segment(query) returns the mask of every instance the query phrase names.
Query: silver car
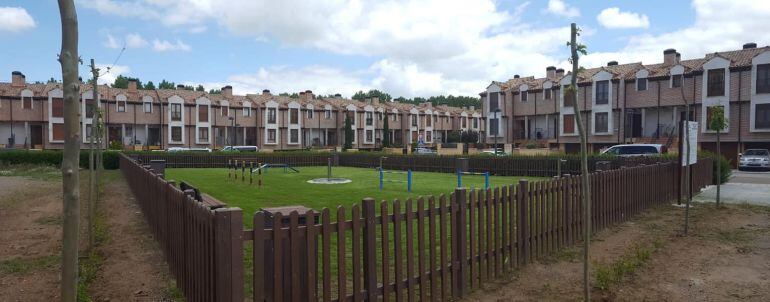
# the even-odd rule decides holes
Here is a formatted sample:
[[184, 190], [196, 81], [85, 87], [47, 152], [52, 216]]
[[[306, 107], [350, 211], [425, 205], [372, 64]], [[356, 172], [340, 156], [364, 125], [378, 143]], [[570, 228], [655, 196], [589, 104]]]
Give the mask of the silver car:
[[770, 152], [766, 149], [746, 149], [743, 154], [739, 154], [739, 163], [738, 170], [759, 169], [764, 169], [762, 170], [770, 169]]

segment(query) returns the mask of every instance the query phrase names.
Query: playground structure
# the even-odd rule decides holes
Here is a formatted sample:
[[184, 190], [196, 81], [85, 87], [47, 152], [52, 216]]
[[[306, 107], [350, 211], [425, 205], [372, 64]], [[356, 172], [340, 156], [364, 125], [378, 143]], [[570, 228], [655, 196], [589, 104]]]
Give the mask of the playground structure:
[[285, 173], [286, 173], [290, 171], [295, 173], [299, 173], [300, 171], [289, 164], [279, 164], [281, 163], [276, 164], [266, 163], [259, 166], [255, 169], [251, 169], [253, 173], [256, 170], [264, 171], [264, 174], [268, 172], [269, 168], [283, 168], [284, 172]]
[[489, 176], [489, 172], [477, 173], [479, 172], [464, 172], [458, 169], [456, 173], [457, 177], [457, 186], [458, 188], [463, 187], [462, 183], [462, 179], [463, 175], [483, 175], [484, 177], [484, 184], [485, 184], [484, 188], [485, 190], [490, 188]]
[[327, 177], [325, 178], [318, 178], [310, 180], [306, 182], [313, 184], [341, 184], [348, 183], [352, 182], [352, 180], [345, 178], [336, 178], [332, 177], [332, 159], [328, 157], [327, 162]]
[[[240, 168], [240, 178], [242, 182], [245, 182], [245, 172], [248, 166], [249, 176], [249, 185], [254, 185], [255, 175], [256, 173], [257, 186], [262, 187], [262, 169], [259, 168], [266, 165], [256, 162], [243, 160], [228, 160], [227, 164], [228, 174], [228, 179], [232, 178], [238, 181], [238, 171]], [[254, 167], [256, 163], [257, 168]]]
[[[403, 183], [407, 183], [407, 191], [411, 193], [412, 185], [412, 173], [411, 169], [407, 170], [406, 172], [402, 171], [391, 171], [383, 170], [380, 166], [379, 171], [379, 187], [381, 191], [384, 187], [384, 182]], [[392, 179], [386, 179], [384, 174], [395, 174], [406, 175], [406, 180]]]

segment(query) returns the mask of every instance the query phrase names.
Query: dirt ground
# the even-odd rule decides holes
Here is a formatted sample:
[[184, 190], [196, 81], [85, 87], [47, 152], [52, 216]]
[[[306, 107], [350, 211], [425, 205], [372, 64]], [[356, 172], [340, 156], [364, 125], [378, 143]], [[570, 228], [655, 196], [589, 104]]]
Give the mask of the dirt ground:
[[[62, 212], [60, 178], [35, 178], [12, 176], [0, 176], [0, 301], [55, 301], [59, 299], [59, 280]], [[107, 171], [104, 199], [99, 209], [101, 224], [106, 233], [106, 239], [97, 249], [96, 253], [101, 260], [95, 277], [88, 290], [88, 295], [95, 301], [171, 301], [176, 295], [172, 282], [158, 246], [152, 238], [127, 186], [117, 171]], [[81, 176], [81, 181], [85, 183], [86, 178]]]
[[[596, 235], [591, 247], [592, 279], [592, 301], [770, 301], [770, 208], [744, 205], [730, 205], [717, 211], [713, 204], [696, 204], [691, 211], [690, 236], [682, 236], [684, 209], [666, 205], [650, 211], [636, 219], [601, 232]], [[579, 249], [572, 248], [515, 272], [507, 279], [488, 284], [482, 290], [477, 290], [468, 297], [466, 301], [582, 301], [582, 254]], [[620, 263], [630, 255], [635, 255], [641, 248], [650, 251], [649, 258], [636, 269], [617, 279], [605, 289], [597, 288], [596, 267], [608, 267]]]

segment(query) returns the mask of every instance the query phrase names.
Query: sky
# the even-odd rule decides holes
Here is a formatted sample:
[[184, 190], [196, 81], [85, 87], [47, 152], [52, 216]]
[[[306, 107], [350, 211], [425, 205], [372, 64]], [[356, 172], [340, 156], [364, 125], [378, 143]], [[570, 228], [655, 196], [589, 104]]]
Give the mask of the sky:
[[[163, 79], [189, 85], [201, 84], [208, 90], [231, 84], [236, 94], [257, 93], [269, 88], [273, 93], [311, 90], [316, 94], [340, 94], [349, 97], [358, 90], [380, 89], [396, 97], [447, 95], [477, 96], [492, 81], [504, 81], [516, 75], [543, 77], [547, 66], [568, 67], [570, 22], [576, 22], [582, 31], [580, 41], [587, 46], [589, 54], [581, 59], [581, 66], [596, 67], [609, 61], [655, 63], [662, 62], [663, 50], [674, 47], [684, 59], [702, 57], [705, 53], [738, 49], [746, 42], [755, 42], [761, 47], [770, 44], [770, 5], [756, 0], [678, 0], [612, 1], [546, 0], [517, 1], [489, 0], [431, 0], [413, 1], [391, 0], [280, 0], [75, 0], [79, 22], [79, 51], [84, 63], [94, 59], [104, 74], [99, 82], [111, 83], [118, 74], [158, 83]], [[11, 71], [22, 71], [30, 82], [61, 78], [61, 70], [56, 58], [61, 46], [61, 32], [58, 8], [56, 1], [2, 0], [0, 7], [0, 81], [10, 82]], [[79, 73], [85, 78], [91, 76], [88, 67], [83, 65]]]

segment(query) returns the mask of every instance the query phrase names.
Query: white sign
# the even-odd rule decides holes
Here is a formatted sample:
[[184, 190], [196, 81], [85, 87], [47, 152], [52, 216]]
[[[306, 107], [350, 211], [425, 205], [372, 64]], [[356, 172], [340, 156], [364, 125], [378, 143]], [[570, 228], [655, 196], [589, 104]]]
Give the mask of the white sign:
[[[688, 127], [686, 135], [688, 136], [687, 139], [691, 147], [688, 151], [687, 141], [682, 141], [682, 165], [684, 166], [691, 165], [697, 163], [697, 145], [698, 127], [699, 123], [694, 121], [687, 122]], [[687, 161], [687, 155], [689, 151], [689, 164]]]

